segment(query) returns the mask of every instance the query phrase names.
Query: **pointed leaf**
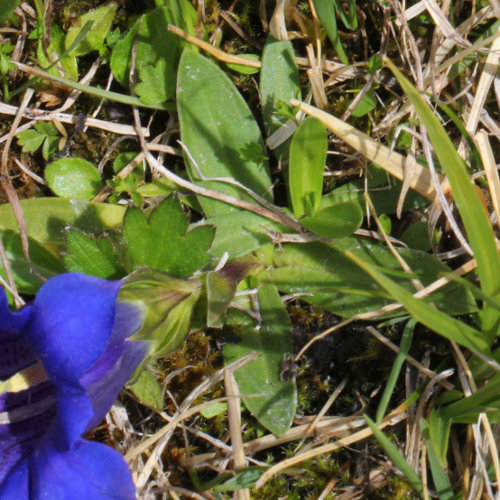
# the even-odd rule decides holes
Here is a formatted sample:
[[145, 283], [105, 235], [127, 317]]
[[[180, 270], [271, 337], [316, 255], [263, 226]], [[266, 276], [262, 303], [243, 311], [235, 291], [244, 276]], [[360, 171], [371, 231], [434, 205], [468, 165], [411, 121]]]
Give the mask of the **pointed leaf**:
[[367, 415], [364, 415], [365, 420], [382, 447], [383, 447], [385, 451], [396, 467], [398, 467], [416, 491], [423, 497], [423, 487], [419, 477], [404, 458], [395, 445], [391, 441], [377, 426]]
[[207, 327], [223, 327], [223, 318], [222, 318], [235, 294], [238, 283], [251, 273], [261, 266], [260, 264], [254, 257], [249, 256], [230, 262], [218, 271], [207, 272]]
[[[213, 62], [191, 50], [185, 50], [180, 60], [177, 84], [177, 101], [182, 139], [204, 177], [221, 177], [232, 178], [261, 196], [271, 199], [271, 180], [266, 154], [259, 127], [245, 101], [227, 75]], [[204, 182], [194, 165], [187, 161], [188, 173], [192, 181], [223, 193], [254, 202], [255, 200], [238, 187], [220, 182]], [[237, 209], [224, 203], [199, 196], [200, 203], [207, 217], [229, 213]]]
[[313, 0], [313, 4], [317, 15], [321, 23], [324, 27], [332, 44], [337, 52], [339, 58], [343, 64], [348, 64], [348, 60], [343, 49], [338, 33], [334, 3], [332, 0]]
[[94, 50], [104, 50], [104, 41], [109, 31], [118, 5], [114, 3], [109, 4], [95, 9], [80, 16], [69, 30], [66, 36], [65, 43], [66, 50], [70, 48], [75, 40], [78, 36], [82, 28], [87, 22], [91, 21], [92, 25], [90, 30], [85, 37], [71, 52], [71, 56], [82, 56]]
[[147, 369], [142, 370], [133, 384], [127, 386], [139, 400], [143, 404], [159, 411], [163, 411], [163, 401], [162, 390], [154, 374]]
[[[345, 252], [350, 251], [364, 261], [382, 267], [386, 270], [399, 271], [399, 275], [394, 277], [395, 281], [409, 291], [415, 291], [407, 275], [401, 272], [399, 263], [387, 248], [383, 245], [360, 238], [345, 237], [330, 244], [314, 242], [306, 244], [283, 244], [281, 248], [276, 248], [273, 257], [274, 268], [269, 271], [271, 278], [283, 293], [306, 293], [302, 300], [310, 303], [319, 304], [327, 310], [344, 317], [377, 309], [394, 301], [390, 294], [376, 283], [369, 275], [346, 257]], [[429, 297], [436, 306], [451, 314], [461, 314], [475, 310], [475, 302], [469, 292], [463, 287], [450, 283]], [[450, 272], [450, 269], [436, 258], [426, 253], [409, 249], [397, 250], [426, 287], [441, 276], [441, 272]], [[401, 309], [392, 314], [399, 315], [403, 313]]]

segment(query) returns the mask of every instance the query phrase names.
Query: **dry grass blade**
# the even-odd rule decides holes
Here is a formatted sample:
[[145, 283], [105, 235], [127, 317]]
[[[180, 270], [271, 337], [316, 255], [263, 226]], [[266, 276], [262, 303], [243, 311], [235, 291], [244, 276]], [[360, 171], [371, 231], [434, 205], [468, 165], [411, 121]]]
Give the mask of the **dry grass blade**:
[[467, 121], [466, 128], [471, 135], [475, 134], [477, 126], [479, 122], [481, 110], [483, 109], [490, 89], [498, 69], [500, 59], [499, 55], [500, 47], [500, 38], [496, 38], [493, 42], [480, 78], [476, 91], [473, 104]]
[[480, 152], [488, 183], [490, 195], [497, 220], [497, 224], [500, 228], [500, 181], [493, 152], [486, 132], [481, 131], [476, 134], [475, 139]]
[[[232, 371], [226, 370], [224, 374], [224, 383], [226, 392], [228, 408], [228, 422], [231, 439], [231, 443], [233, 450], [233, 469], [245, 468], [247, 464], [245, 457], [241, 432], [241, 408], [239, 388], [237, 384], [236, 380]], [[234, 500], [250, 500], [250, 491], [246, 488], [235, 492]]]
[[[59, 112], [42, 110], [31, 108], [25, 108], [23, 112], [22, 116], [31, 120], [38, 121], [49, 121], [56, 119], [63, 123], [72, 124], [76, 124], [79, 119], [78, 115]], [[85, 117], [85, 126], [88, 126], [121, 135], [137, 135], [134, 126], [111, 122], [90, 117]], [[0, 114], [11, 115], [17, 115], [19, 108], [16, 106], [10, 105], [0, 102]], [[17, 128], [17, 132], [31, 128], [33, 121]], [[143, 133], [145, 137], [149, 137], [149, 130], [143, 127]], [[5, 139], [1, 137], [0, 142]]]
[[[369, 437], [373, 434], [372, 430], [367, 427], [345, 438], [340, 439], [332, 443], [328, 444], [312, 449], [288, 459], [286, 459], [276, 464], [266, 471], [256, 483], [257, 488], [261, 487], [271, 478], [283, 470], [323, 454], [330, 453], [336, 450], [360, 441]], [[400, 422], [406, 418], [406, 412], [404, 408], [399, 407], [386, 417], [382, 421], [379, 425], [379, 429], [394, 425]]]
[[191, 35], [185, 32], [181, 29], [173, 25], [168, 26], [169, 31], [192, 44], [195, 45], [204, 50], [217, 59], [226, 63], [237, 64], [257, 68], [261, 67], [260, 61], [253, 60], [227, 53], [198, 38]]
[[[29, 255], [29, 244], [27, 227], [17, 193], [13, 187], [10, 181], [8, 169], [8, 161], [10, 146], [15, 135], [19, 124], [22, 119], [25, 110], [34, 93], [34, 89], [27, 89], [7, 137], [2, 153], [0, 172], [0, 184], [11, 206], [18, 225], [21, 239], [23, 252], [27, 262], [29, 263], [31, 269], [40, 279], [45, 280], [33, 267]], [[3, 264], [5, 265], [9, 268], [8, 262]]]
[[[398, 179], [403, 181], [405, 174], [405, 166], [407, 158], [400, 154], [392, 151], [388, 147], [378, 143], [365, 134], [350, 125], [327, 113], [305, 103], [292, 99], [290, 105], [297, 107], [309, 115], [317, 118], [321, 120], [327, 128], [356, 150]], [[430, 173], [427, 169], [416, 163], [415, 168], [415, 175], [410, 183], [410, 187], [428, 199], [433, 200], [435, 196], [435, 189], [433, 185]]]
[[470, 43], [462, 37], [460, 35], [453, 27], [446, 17], [443, 13], [441, 9], [435, 0], [424, 0], [425, 5], [428, 12], [435, 22], [444, 36], [451, 39], [457, 44], [464, 47], [469, 47]]
[[213, 385], [221, 381], [224, 376], [224, 370], [229, 369], [236, 370], [256, 359], [259, 356], [255, 353], [251, 353], [220, 370], [204, 381], [194, 390], [190, 394], [182, 404], [180, 409], [183, 412], [177, 416], [165, 427], [130, 451], [125, 457], [128, 462], [136, 456], [145, 451], [151, 446], [176, 427], [182, 421], [219, 401], [226, 401], [228, 398], [221, 398], [204, 403], [188, 410], [189, 407], [195, 399]]

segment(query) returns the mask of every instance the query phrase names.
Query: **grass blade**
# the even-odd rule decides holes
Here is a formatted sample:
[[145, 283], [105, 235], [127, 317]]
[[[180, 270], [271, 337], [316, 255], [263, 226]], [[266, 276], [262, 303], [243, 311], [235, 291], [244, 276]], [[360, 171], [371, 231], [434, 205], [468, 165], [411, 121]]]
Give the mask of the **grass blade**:
[[382, 447], [383, 447], [390, 459], [398, 469], [402, 472], [413, 487], [419, 494], [421, 496], [423, 496], [423, 487], [419, 477], [410, 466], [396, 447], [390, 440], [377, 426], [367, 415], [364, 415], [365, 420]]
[[399, 351], [394, 362], [385, 388], [378, 407], [377, 409], [376, 418], [377, 423], [380, 423], [384, 416], [399, 375], [402, 366], [410, 349], [414, 329], [416, 323], [414, 319], [410, 319], [406, 325], [403, 332]]
[[[454, 198], [466, 229], [467, 235], [477, 261], [479, 275], [483, 291], [494, 298], [499, 292], [500, 261], [495, 243], [494, 234], [486, 213], [467, 173], [465, 162], [459, 155], [445, 130], [437, 117], [420, 95], [417, 90], [389, 60], [384, 61], [394, 74], [402, 88], [412, 103], [419, 117], [425, 126], [430, 139], [435, 149], [436, 154], [451, 186]], [[482, 328], [491, 343], [495, 338], [500, 320], [500, 313], [485, 302]]]
[[420, 300], [414, 298], [412, 294], [389, 278], [373, 266], [368, 264], [354, 255], [354, 254], [346, 250], [345, 254], [364, 270], [396, 300], [402, 304], [414, 318], [432, 330], [449, 339], [465, 347], [474, 351], [478, 351], [485, 354], [489, 354], [489, 343], [485, 335], [466, 324], [440, 311]]

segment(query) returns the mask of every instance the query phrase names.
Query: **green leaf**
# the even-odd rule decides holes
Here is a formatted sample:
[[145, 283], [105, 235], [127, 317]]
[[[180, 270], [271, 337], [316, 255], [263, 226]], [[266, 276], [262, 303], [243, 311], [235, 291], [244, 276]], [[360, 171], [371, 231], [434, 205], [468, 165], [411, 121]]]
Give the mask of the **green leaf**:
[[223, 413], [227, 411], [227, 403], [225, 402], [220, 402], [212, 404], [208, 407], [201, 410], [200, 413], [204, 418], [210, 419]]
[[446, 468], [448, 464], [447, 454], [451, 427], [451, 422], [449, 419], [445, 419], [433, 408], [430, 413], [428, 422], [429, 428], [429, 435], [433, 445], [434, 452], [436, 453], [436, 457], [439, 461], [441, 467]]
[[143, 323], [141, 329], [134, 335], [134, 339], [150, 341], [150, 355], [159, 357], [168, 355], [179, 347], [185, 339], [189, 331], [194, 307], [200, 295], [201, 287], [201, 282], [196, 279], [186, 280], [172, 277], [154, 269], [142, 268], [127, 276], [119, 294], [119, 300], [135, 305], [143, 314]]
[[65, 40], [65, 48], [69, 49], [75, 40], [79, 35], [82, 28], [89, 20], [93, 23], [91, 28], [85, 37], [71, 52], [71, 56], [81, 56], [95, 50], [104, 51], [104, 42], [109, 31], [118, 5], [113, 2], [90, 11], [77, 18], [74, 24], [67, 33]]
[[447, 473], [440, 462], [435, 450], [428, 423], [424, 419], [420, 419], [420, 426], [422, 430], [422, 433], [425, 439], [427, 448], [427, 454], [429, 459], [429, 463], [436, 490], [440, 500], [453, 500], [455, 497], [451, 483]]
[[[20, 293], [34, 295], [43, 283], [43, 282], [32, 270], [24, 255], [21, 240], [19, 233], [9, 230], [1, 230], [0, 234], [11, 269], [13, 273], [16, 285]], [[64, 267], [60, 259], [38, 242], [30, 238], [29, 241], [29, 253], [32, 265], [42, 276], [48, 279], [65, 271]], [[0, 258], [0, 274], [6, 279], [5, 271]]]
[[[66, 227], [70, 226], [90, 234], [96, 234], [108, 229], [112, 229], [122, 224], [125, 211], [125, 207], [117, 205], [89, 202], [82, 200], [70, 200], [62, 198], [32, 198], [19, 201], [27, 227], [29, 236], [43, 244], [60, 249], [64, 245], [66, 237]], [[7, 229], [18, 231], [18, 226], [11, 205], [7, 203], [0, 205], [0, 229]]]
[[18, 140], [18, 145], [22, 147], [22, 152], [27, 153], [35, 152], [42, 144], [46, 137], [44, 134], [41, 134], [35, 130], [25, 130], [17, 134]]
[[9, 16], [19, 5], [19, 0], [2, 0], [0, 3], [0, 24], [2, 24]]
[[[60, 65], [64, 71], [65, 75], [69, 77], [70, 80], [78, 80], [78, 70], [76, 57], [67, 53], [65, 46], [65, 34], [61, 28], [55, 23], [51, 23], [50, 38], [50, 43], [45, 52], [43, 47], [42, 38], [39, 39], [37, 47], [37, 58], [42, 68], [46, 68], [49, 73], [55, 76], [60, 76], [60, 71], [58, 67]], [[57, 56], [58, 61], [50, 60], [47, 58], [46, 54], [53, 54], [54, 52]]]
[[[224, 177], [236, 180], [259, 195], [272, 200], [270, 172], [259, 127], [245, 101], [227, 75], [213, 62], [191, 50], [185, 50], [180, 61], [177, 85], [177, 101], [182, 139], [204, 177]], [[192, 181], [228, 195], [254, 202], [252, 198], [239, 188], [226, 183], [216, 182], [203, 182], [194, 165], [187, 161], [188, 174]], [[211, 199], [199, 197], [200, 203], [207, 217], [226, 214], [236, 210], [233, 206]]]
[[[346, 257], [345, 252], [350, 251], [364, 261], [382, 267], [386, 270], [400, 271], [400, 265], [388, 248], [381, 244], [360, 238], [346, 237], [329, 244], [316, 242], [304, 244], [283, 244], [281, 248], [276, 248], [272, 258], [275, 267], [269, 271], [270, 276], [280, 290], [285, 293], [299, 293], [312, 294], [302, 297], [304, 301], [320, 305], [327, 310], [344, 317], [377, 309], [394, 301], [390, 294], [372, 280], [369, 275]], [[475, 310], [475, 301], [466, 289], [454, 283], [447, 285], [429, 297], [435, 305], [450, 314], [462, 314]], [[409, 249], [397, 250], [426, 287], [440, 277], [442, 272], [450, 272], [450, 269], [433, 256], [426, 253]], [[403, 272], [393, 279], [406, 290], [414, 292], [414, 288], [409, 279]], [[392, 314], [400, 315], [404, 312], [400, 310]]]
[[[118, 259], [110, 243], [106, 238], [102, 238], [99, 242], [77, 230], [71, 229], [67, 234], [67, 251], [64, 256], [64, 262], [70, 272], [78, 272], [95, 276], [106, 279], [117, 279], [125, 276], [125, 271], [120, 264]], [[105, 246], [109, 248], [104, 249]]]
[[131, 70], [132, 50], [135, 49], [135, 56], [136, 68], [150, 66], [154, 67], [161, 58], [165, 63], [165, 79], [162, 85], [168, 95], [173, 95], [175, 91], [175, 77], [182, 48], [190, 45], [168, 31], [168, 25], [172, 24], [193, 35], [196, 21], [196, 11], [187, 0], [170, 0], [165, 2], [165, 7], [157, 8], [138, 19], [124, 38], [118, 42], [113, 50], [110, 63], [113, 74], [118, 81], [127, 88], [129, 84], [129, 75]]
[[[279, 41], [269, 34], [263, 52], [259, 86], [263, 118], [267, 136], [271, 135], [290, 119], [277, 113], [279, 102], [287, 103], [294, 98], [299, 99], [301, 94], [298, 68], [293, 47], [290, 41]], [[273, 151], [278, 160], [286, 161], [288, 157], [289, 144], [291, 139], [288, 140]]]
[[206, 291], [207, 295], [207, 327], [222, 327], [224, 323], [222, 319], [235, 294], [238, 285], [240, 281], [260, 267], [260, 263], [252, 256], [247, 256], [228, 263], [220, 270], [207, 273]]
[[[419, 117], [424, 124], [437, 156], [451, 186], [454, 199], [463, 221], [469, 241], [477, 261], [477, 267], [483, 291], [494, 298], [500, 293], [498, 278], [500, 274], [500, 258], [496, 247], [495, 238], [489, 219], [469, 177], [465, 163], [456, 150], [450, 139], [448, 132], [444, 129], [435, 113], [426, 103], [415, 88], [389, 60], [384, 61], [389, 67], [413, 105]], [[497, 335], [500, 322], [500, 313], [485, 302], [482, 318], [482, 328], [491, 344]]]
[[[240, 64], [226, 63], [229, 68], [242, 74], [250, 75], [259, 72], [259, 68], [257, 68]], [[255, 54], [240, 54], [240, 57], [245, 58], [251, 60], [259, 61], [259, 56]]]
[[419, 495], [423, 497], [423, 487], [419, 477], [404, 458], [395, 445], [391, 441], [377, 426], [367, 415], [364, 415], [365, 420], [376, 438], [396, 467], [398, 467]]
[[321, 121], [314, 117], [306, 117], [301, 123], [294, 135], [290, 147], [289, 178], [289, 186], [291, 202], [294, 213], [297, 218], [314, 215], [320, 205], [323, 183], [323, 173], [326, 161], [327, 143], [327, 133], [325, 127]]
[[200, 226], [188, 231], [188, 219], [182, 212], [182, 208], [177, 198], [172, 196], [161, 203], [148, 218], [138, 209], [130, 209], [127, 213], [125, 219], [123, 233], [130, 255], [136, 266], [146, 266], [163, 271], [178, 277], [186, 277], [204, 266], [209, 260], [208, 250], [211, 246], [215, 230], [210, 226]]
[[282, 231], [286, 232], [286, 228], [276, 223], [254, 213], [242, 210], [238, 212], [232, 212], [226, 215], [222, 215], [206, 219], [206, 223], [214, 226], [216, 230], [214, 241], [209, 253], [215, 260], [219, 260], [226, 252], [230, 260], [238, 258], [251, 252], [262, 246], [270, 243], [271, 239], [267, 231]]
[[94, 197], [101, 189], [101, 177], [95, 166], [85, 160], [78, 158], [63, 158], [48, 165], [45, 170], [45, 177], [51, 190], [59, 196], [71, 199], [79, 199], [88, 200]]
[[135, 91], [142, 101], [148, 104], [153, 105], [159, 104], [174, 97], [175, 93], [175, 74], [171, 69], [167, 69], [166, 63], [164, 59], [160, 58], [155, 65], [147, 65], [139, 68], [139, 76], [141, 81], [135, 87]]
[[318, 18], [325, 29], [330, 40], [340, 60], [344, 64], [348, 64], [348, 60], [341, 43], [338, 32], [334, 4], [333, 0], [313, 0], [313, 4]]
[[398, 352], [391, 368], [391, 371], [389, 376], [377, 409], [376, 418], [377, 423], [380, 423], [384, 416], [394, 389], [402, 367], [405, 361], [410, 348], [416, 322], [412, 319], [410, 319], [405, 326]]
[[[265, 284], [260, 287], [257, 295], [262, 322], [259, 329], [255, 329], [253, 321], [240, 325], [241, 342], [237, 344], [224, 344], [224, 354], [226, 363], [232, 362], [253, 351], [261, 354], [259, 358], [235, 372], [235, 376], [241, 392], [243, 401], [248, 410], [256, 417], [261, 424], [276, 435], [281, 436], [288, 430], [293, 420], [297, 403], [297, 392], [294, 380], [280, 381], [280, 369], [284, 354], [293, 352], [290, 338], [291, 322], [275, 286], [271, 284]], [[252, 395], [260, 395], [260, 397], [249, 397]]]
[[365, 262], [350, 252], [345, 253], [350, 258], [383, 287], [396, 301], [400, 302], [415, 319], [434, 331], [446, 338], [458, 343], [466, 348], [480, 352], [484, 354], [489, 354], [489, 346], [486, 336], [463, 322], [458, 320], [427, 304], [421, 300], [414, 298], [412, 294], [379, 271], [376, 267]]
[[154, 374], [150, 370], [143, 369], [133, 384], [127, 386], [139, 400], [143, 404], [159, 411], [163, 410], [164, 405], [163, 402], [162, 390]]
[[363, 97], [354, 109], [351, 115], [354, 117], [361, 117], [367, 114], [373, 110], [376, 106], [377, 102], [374, 89], [370, 89]]
[[142, 185], [137, 188], [137, 192], [142, 196], [146, 198], [162, 196], [166, 196], [170, 195], [174, 191], [179, 190], [176, 184], [165, 177], [162, 177], [152, 182]]
[[496, 374], [489, 378], [488, 383], [483, 386], [470, 396], [463, 397], [439, 409], [439, 414], [442, 419], [451, 421], [455, 423], [477, 423], [478, 418], [480, 413], [497, 414], [500, 409], [500, 401], [498, 395], [500, 391], [500, 373], [496, 372]]
[[18, 140], [18, 145], [22, 146], [22, 151], [30, 153], [35, 151], [43, 144], [42, 154], [45, 160], [48, 161], [49, 156], [57, 151], [57, 144], [59, 140], [59, 133], [53, 124], [49, 122], [39, 122], [34, 125], [34, 129], [26, 130], [17, 134]]
[[418, 250], [427, 251], [431, 249], [431, 244], [429, 238], [428, 223], [421, 221], [410, 226], [403, 234], [400, 239], [410, 247]]
[[[334, 189], [322, 197], [320, 207], [322, 209], [347, 201], [357, 201], [361, 208], [365, 210], [366, 202], [364, 198], [364, 192], [367, 187], [371, 199], [375, 207], [377, 213], [383, 213], [390, 214], [395, 213], [401, 189], [402, 183], [393, 178], [390, 179], [390, 184], [388, 184], [388, 176], [381, 168], [377, 167], [373, 164], [369, 164], [366, 177], [367, 185], [365, 187], [365, 178], [350, 182]], [[429, 205], [429, 200], [420, 195], [415, 190], [411, 190], [406, 194], [403, 210], [413, 210], [425, 207]]]
[[223, 491], [227, 492], [232, 491], [236, 491], [241, 489], [250, 488], [254, 487], [256, 482], [262, 475], [265, 470], [265, 467], [252, 466], [254, 467], [248, 467], [244, 469], [241, 469], [234, 471], [235, 475], [223, 483], [215, 487], [215, 491]]
[[354, 202], [346, 202], [321, 210], [311, 217], [304, 217], [299, 221], [304, 227], [317, 234], [329, 238], [340, 238], [351, 235], [360, 227], [363, 220], [363, 213], [359, 205]]
[[357, 14], [356, 9], [356, 0], [347, 0], [348, 9], [348, 13], [346, 14], [343, 7], [343, 3], [339, 0], [334, 0], [336, 11], [340, 17], [342, 21], [347, 28], [351, 30], [356, 30], [358, 26]]

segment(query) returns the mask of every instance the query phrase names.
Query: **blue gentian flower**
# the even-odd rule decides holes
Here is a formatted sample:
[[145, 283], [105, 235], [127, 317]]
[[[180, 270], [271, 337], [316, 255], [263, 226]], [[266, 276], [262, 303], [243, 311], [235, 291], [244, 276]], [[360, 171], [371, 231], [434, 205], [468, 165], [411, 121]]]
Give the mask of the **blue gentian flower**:
[[52, 278], [41, 287], [33, 303], [16, 312], [10, 311], [4, 291], [0, 289], [0, 500], [84, 500], [135, 499], [135, 488], [127, 465], [120, 453], [103, 444], [86, 440], [81, 436], [100, 423], [115, 400], [120, 390], [147, 354], [147, 343], [127, 340], [142, 324], [141, 312], [132, 305], [117, 301], [122, 282], [112, 282], [84, 275], [69, 273]]

